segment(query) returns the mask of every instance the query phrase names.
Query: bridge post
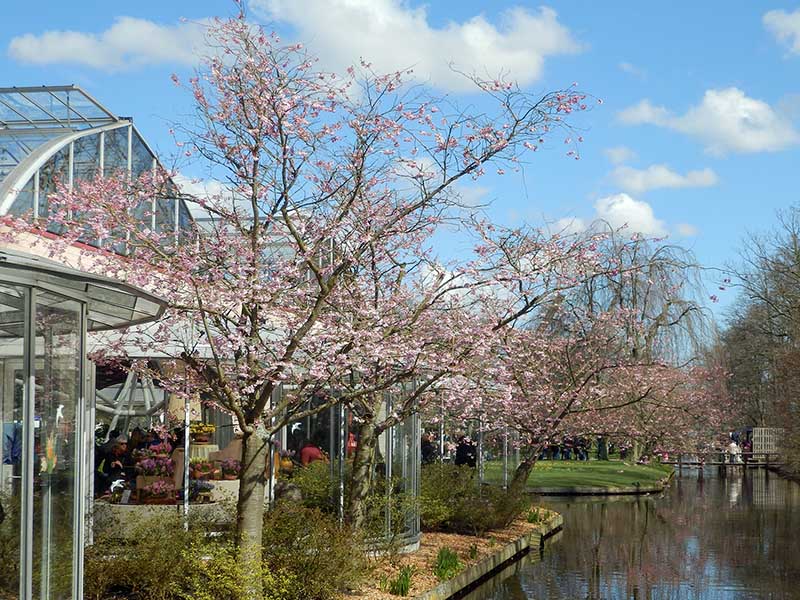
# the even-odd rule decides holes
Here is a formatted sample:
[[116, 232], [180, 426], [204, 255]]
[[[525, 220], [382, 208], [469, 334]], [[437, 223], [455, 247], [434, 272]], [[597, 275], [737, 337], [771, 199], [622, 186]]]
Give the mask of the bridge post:
[[683, 469], [683, 455], [682, 453], [678, 455], [678, 461], [679, 471]]

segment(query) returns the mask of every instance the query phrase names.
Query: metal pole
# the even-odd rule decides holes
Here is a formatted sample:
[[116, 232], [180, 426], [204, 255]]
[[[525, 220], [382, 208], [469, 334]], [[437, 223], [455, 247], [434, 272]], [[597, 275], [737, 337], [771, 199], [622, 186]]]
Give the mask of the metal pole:
[[444, 416], [444, 400], [442, 397], [440, 405], [439, 435], [439, 462], [443, 462], [444, 460], [445, 445], [444, 440], [445, 433]]
[[506, 490], [508, 486], [508, 431], [507, 427], [504, 427], [503, 440], [503, 486]]
[[183, 483], [183, 501], [184, 529], [188, 531], [189, 525], [189, 496], [190, 492], [189, 485], [189, 471], [190, 461], [189, 457], [190, 447], [190, 421], [191, 401], [189, 397], [188, 390], [185, 390], [184, 413], [184, 460]]

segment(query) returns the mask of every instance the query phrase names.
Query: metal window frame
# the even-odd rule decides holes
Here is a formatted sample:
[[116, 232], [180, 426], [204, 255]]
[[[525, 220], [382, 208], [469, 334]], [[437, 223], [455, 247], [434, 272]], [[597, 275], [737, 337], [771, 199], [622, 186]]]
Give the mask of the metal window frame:
[[[23, 291], [25, 328], [23, 342], [23, 433], [21, 513], [20, 526], [20, 598], [32, 598], [34, 570], [33, 557], [34, 543], [34, 470], [36, 459], [35, 452], [36, 360], [36, 318], [37, 298], [40, 292], [35, 286], [8, 282], [9, 285], [19, 286]], [[85, 301], [71, 297], [67, 294], [57, 294], [79, 304], [80, 317], [77, 354], [79, 358], [78, 373], [79, 388], [75, 408], [75, 438], [73, 481], [73, 542], [71, 582], [72, 598], [83, 598], [83, 582], [82, 578], [86, 535], [83, 523], [87, 508], [86, 446], [85, 442], [87, 399], [87, 359], [85, 354], [87, 346], [87, 305]]]

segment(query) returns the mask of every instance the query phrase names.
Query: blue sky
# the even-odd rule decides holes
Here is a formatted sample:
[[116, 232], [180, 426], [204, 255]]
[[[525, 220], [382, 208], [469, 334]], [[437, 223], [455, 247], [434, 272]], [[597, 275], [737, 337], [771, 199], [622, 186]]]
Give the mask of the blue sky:
[[[428, 3], [394, 0], [250, 0], [251, 16], [273, 24], [286, 38], [303, 41], [329, 66], [338, 69], [362, 55], [380, 67], [413, 66], [419, 76], [467, 103], [472, 99], [445, 66], [452, 60], [465, 70], [507, 68], [534, 93], [575, 83], [604, 102], [577, 120], [584, 139], [579, 162], [568, 158], [562, 138], [553, 138], [520, 175], [489, 176], [472, 193], [492, 202], [491, 216], [506, 224], [566, 219], [578, 226], [600, 216], [652, 234], [663, 234], [694, 250], [702, 264], [718, 268], [733, 259], [747, 231], [764, 231], [774, 223], [775, 210], [795, 203], [800, 153], [800, 79], [800, 4], [713, 1], [664, 3], [574, 1], [570, 2], [441, 1]], [[172, 152], [166, 129], [190, 110], [189, 99], [172, 85], [169, 74], [190, 72], [199, 37], [196, 23], [210, 16], [231, 14], [230, 0], [107, 2], [72, 0], [68, 2], [13, 2], [5, 6], [0, 28], [0, 86], [77, 83], [118, 114], [132, 117], [155, 149]], [[717, 313], [730, 303], [731, 293], [723, 293]]]

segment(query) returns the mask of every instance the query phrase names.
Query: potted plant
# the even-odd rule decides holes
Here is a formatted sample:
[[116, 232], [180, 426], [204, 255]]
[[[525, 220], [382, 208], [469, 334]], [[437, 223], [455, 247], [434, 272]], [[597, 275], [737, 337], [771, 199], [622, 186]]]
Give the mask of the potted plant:
[[157, 444], [150, 446], [149, 450], [153, 456], [160, 457], [169, 457], [173, 449], [171, 444], [167, 440], [163, 440], [163, 441]]
[[163, 480], [158, 480], [140, 490], [140, 499], [147, 504], [174, 504], [176, 496], [176, 490], [174, 485], [171, 481]]
[[285, 473], [289, 474], [293, 472], [294, 464], [292, 460], [295, 454], [294, 450], [285, 450], [280, 450], [280, 470]]
[[228, 480], [234, 480], [238, 479], [241, 469], [241, 461], [234, 459], [226, 459], [221, 462], [221, 466], [223, 479]]
[[215, 469], [213, 463], [203, 458], [193, 458], [190, 462], [190, 474], [193, 479], [201, 479], [203, 480], [212, 479]]
[[167, 457], [153, 457], [139, 460], [136, 465], [137, 472], [141, 475], [148, 476], [156, 476], [162, 478], [168, 478], [172, 476], [174, 472], [174, 466], [172, 460]]
[[211, 492], [214, 488], [214, 484], [207, 481], [197, 480], [193, 480], [190, 482], [189, 493], [189, 498], [190, 502], [207, 503], [211, 502]]
[[201, 422], [194, 422], [190, 424], [190, 434], [193, 443], [200, 444], [210, 444], [211, 436], [215, 431], [216, 429], [215, 425]]

